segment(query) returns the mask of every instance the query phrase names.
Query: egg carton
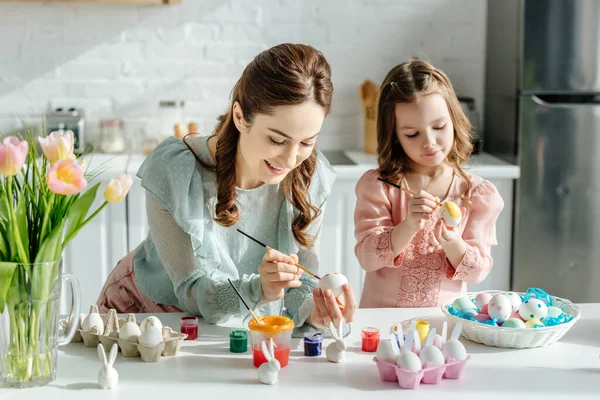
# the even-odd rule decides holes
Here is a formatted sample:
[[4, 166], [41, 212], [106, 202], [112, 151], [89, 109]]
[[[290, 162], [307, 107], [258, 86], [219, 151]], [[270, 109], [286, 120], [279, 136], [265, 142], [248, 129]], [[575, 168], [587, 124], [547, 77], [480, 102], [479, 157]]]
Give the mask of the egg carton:
[[444, 379], [461, 379], [465, 367], [470, 358], [469, 354], [466, 359], [460, 361], [450, 358], [446, 364], [438, 366], [428, 361], [421, 371], [415, 372], [401, 368], [394, 363], [383, 361], [379, 361], [376, 356], [373, 359], [377, 366], [381, 380], [385, 382], [398, 382], [400, 388], [407, 389], [416, 389], [420, 383], [427, 384], [439, 384]]
[[[183, 342], [187, 338], [187, 334], [178, 332], [167, 326], [162, 327], [162, 341], [154, 345], [147, 345], [139, 343], [136, 336], [135, 341], [119, 338], [119, 330], [128, 322], [132, 322], [139, 326], [136, 321], [134, 314], [128, 314], [126, 318], [118, 318], [116, 310], [111, 309], [108, 314], [98, 314], [103, 322], [104, 328], [103, 332], [99, 332], [95, 325], [88, 330], [83, 329], [83, 323], [87, 315], [83, 314], [80, 315], [76, 332], [71, 342], [83, 342], [84, 346], [89, 347], [97, 347], [100, 342], [106, 348], [111, 348], [116, 343], [124, 357], [141, 357], [144, 362], [155, 362], [159, 361], [161, 356], [177, 356]], [[67, 326], [68, 320], [61, 320], [60, 324], [63, 329]], [[97, 313], [97, 307], [94, 305], [90, 307], [90, 313]]]

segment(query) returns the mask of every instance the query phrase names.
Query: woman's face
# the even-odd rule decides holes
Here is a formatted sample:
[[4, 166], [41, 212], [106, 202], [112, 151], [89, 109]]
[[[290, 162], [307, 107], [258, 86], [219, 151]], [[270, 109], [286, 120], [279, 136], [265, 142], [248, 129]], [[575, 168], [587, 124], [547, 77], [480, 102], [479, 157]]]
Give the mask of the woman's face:
[[318, 135], [321, 129], [325, 116], [325, 110], [320, 106], [312, 102], [306, 102], [300, 105], [274, 107], [272, 115], [257, 114], [251, 126], [245, 124], [239, 103], [234, 104], [233, 113], [234, 121], [241, 134], [238, 147], [238, 158], [243, 169], [238, 176], [238, 182], [244, 187], [256, 187], [263, 183], [270, 184], [280, 183], [291, 170], [297, 167], [311, 155]]

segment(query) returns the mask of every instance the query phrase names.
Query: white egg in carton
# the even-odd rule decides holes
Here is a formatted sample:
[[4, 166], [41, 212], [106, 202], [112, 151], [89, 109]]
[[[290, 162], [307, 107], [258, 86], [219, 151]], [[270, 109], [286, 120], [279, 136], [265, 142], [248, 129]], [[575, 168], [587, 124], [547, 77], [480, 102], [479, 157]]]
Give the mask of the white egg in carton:
[[[118, 318], [116, 310], [111, 309], [108, 314], [100, 314], [96, 305], [91, 305], [89, 314], [80, 314], [78, 328], [71, 342], [83, 342], [86, 347], [97, 347], [100, 341], [105, 348], [110, 348], [116, 342], [124, 357], [135, 357], [140, 356], [144, 362], [154, 362], [159, 361], [161, 356], [176, 356], [187, 335], [176, 331], [167, 326], [163, 326], [160, 320], [154, 316], [147, 317], [138, 325], [134, 314], [128, 314], [126, 319]], [[67, 325], [67, 320], [61, 320], [63, 328]]]
[[381, 380], [397, 382], [402, 389], [416, 389], [420, 383], [429, 384], [439, 384], [443, 378], [448, 379], [460, 379], [467, 362], [470, 358], [459, 339], [463, 327], [460, 323], [456, 325], [449, 340], [446, 341], [447, 322], [443, 326], [441, 340], [435, 340], [441, 336], [436, 334], [435, 328], [430, 330], [422, 349], [419, 336], [416, 330], [416, 325], [414, 320], [407, 332], [405, 342], [401, 324], [396, 326], [397, 332], [390, 333], [390, 339], [381, 341], [374, 359], [377, 365]]

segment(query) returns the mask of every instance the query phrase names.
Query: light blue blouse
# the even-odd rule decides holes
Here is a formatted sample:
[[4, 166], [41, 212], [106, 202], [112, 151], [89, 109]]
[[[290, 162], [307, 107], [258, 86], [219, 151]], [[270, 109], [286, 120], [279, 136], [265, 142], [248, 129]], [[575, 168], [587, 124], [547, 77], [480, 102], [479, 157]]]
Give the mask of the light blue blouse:
[[[160, 249], [166, 243], [155, 243], [152, 232], [161, 227], [151, 227], [149, 235], [134, 251], [134, 265], [137, 284], [143, 293], [157, 303], [177, 306], [187, 312], [202, 316], [211, 323], [221, 322], [234, 315], [242, 315], [247, 323], [248, 313], [226, 279], [232, 280], [242, 295], [260, 315], [282, 314], [292, 318], [296, 326], [301, 326], [313, 311], [312, 291], [317, 285], [316, 279], [305, 273], [301, 276], [302, 286], [287, 290], [282, 300], [258, 306], [262, 296], [261, 280], [257, 270], [266, 249], [237, 232], [236, 228], [241, 229], [267, 245], [286, 254], [298, 254], [300, 264], [318, 274], [318, 246], [307, 248], [299, 245], [293, 237], [291, 226], [293, 220], [298, 213], [287, 200], [279, 185], [264, 185], [252, 190], [236, 189], [239, 217], [237, 224], [226, 229], [214, 221], [217, 198], [215, 174], [202, 168], [186, 145], [176, 138], [167, 138], [148, 156], [137, 173], [147, 194], [160, 203], [185, 234], [184, 243], [169, 243], [168, 246], [187, 246], [190, 259], [173, 259], [163, 262]], [[325, 204], [335, 180], [335, 172], [325, 157], [318, 151], [317, 164], [308, 192], [311, 203], [324, 210]], [[214, 163], [207, 144], [207, 137], [188, 137], [187, 141], [202, 160], [210, 164]], [[306, 232], [315, 235], [318, 244], [323, 212], [312, 224]], [[186, 254], [177, 250], [176, 254]]]

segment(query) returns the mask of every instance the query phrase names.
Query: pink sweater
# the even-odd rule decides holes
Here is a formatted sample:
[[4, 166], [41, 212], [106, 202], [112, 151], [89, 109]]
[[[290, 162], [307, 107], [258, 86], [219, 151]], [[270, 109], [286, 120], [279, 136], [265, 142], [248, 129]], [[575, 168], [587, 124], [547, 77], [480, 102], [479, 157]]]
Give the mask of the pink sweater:
[[470, 204], [459, 196], [466, 191], [467, 184], [459, 175], [455, 175], [446, 199], [468, 209], [458, 229], [469, 248], [459, 266], [455, 269], [446, 258], [443, 249], [427, 255], [426, 249], [429, 245], [428, 235], [433, 235], [433, 229], [439, 218], [438, 208], [432, 213], [423, 230], [419, 231], [397, 257], [393, 256], [390, 237], [392, 228], [405, 219], [410, 195], [403, 191], [376, 180], [380, 173], [376, 170], [370, 170], [363, 175], [356, 186], [357, 203], [355, 211], [355, 236], [357, 240], [355, 253], [366, 275], [360, 303], [360, 308], [405, 307], [426, 307], [439, 306], [445, 301], [466, 292], [466, 284], [476, 284], [484, 280], [492, 268], [493, 261], [490, 255], [491, 246], [496, 245], [496, 221], [505, 204], [493, 184], [477, 176], [468, 174], [472, 184]]

